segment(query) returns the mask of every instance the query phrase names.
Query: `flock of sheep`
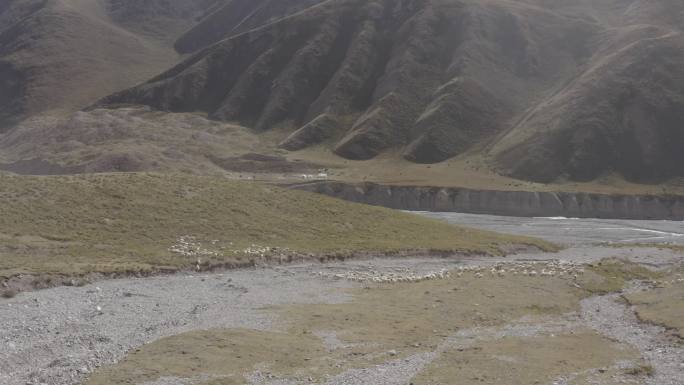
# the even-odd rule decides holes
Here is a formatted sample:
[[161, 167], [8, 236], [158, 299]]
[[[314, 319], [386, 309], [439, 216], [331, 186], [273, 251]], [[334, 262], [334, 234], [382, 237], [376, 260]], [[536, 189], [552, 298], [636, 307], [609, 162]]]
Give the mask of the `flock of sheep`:
[[380, 272], [372, 270], [366, 271], [352, 271], [340, 273], [317, 272], [316, 275], [327, 278], [348, 280], [357, 282], [380, 283], [419, 282], [429, 280], [447, 279], [452, 277], [459, 278], [468, 275], [478, 278], [491, 277], [519, 276], [538, 277], [562, 277], [574, 279], [585, 272], [584, 267], [580, 264], [564, 261], [545, 261], [541, 262], [521, 262], [501, 263], [494, 266], [461, 266], [451, 271], [443, 269], [425, 274], [419, 274], [406, 270], [398, 272]]
[[300, 178], [304, 180], [324, 180], [328, 179], [328, 174], [324, 172], [321, 172], [317, 174], [302, 174], [301, 173]]
[[[567, 261], [558, 260], [556, 261], [536, 261], [499, 263], [493, 266], [476, 265], [460, 266], [451, 271], [443, 269], [425, 274], [420, 274], [406, 270], [393, 272], [363, 271], [350, 271], [342, 273], [329, 273], [319, 272], [315, 274], [321, 277], [336, 279], [343, 279], [351, 281], [384, 284], [384, 283], [417, 282], [431, 280], [472, 276], [479, 279], [487, 277], [501, 278], [508, 276], [549, 277], [576, 279], [585, 272], [584, 265]], [[182, 236], [168, 250], [184, 257], [196, 258], [196, 269], [200, 272], [202, 264], [202, 258], [221, 257], [225, 252], [206, 249], [192, 236]], [[289, 250], [256, 245], [252, 245], [240, 250], [230, 250], [230, 254], [237, 254], [255, 257], [265, 257], [275, 254], [289, 253]], [[660, 283], [667, 284], [684, 283], [684, 277], [679, 273], [673, 280]], [[213, 246], [220, 241], [212, 241]]]
[[[182, 236], [177, 239], [176, 243], [169, 248], [169, 251], [184, 257], [198, 257], [198, 261], [200, 257], [214, 257], [222, 255], [219, 251], [215, 251], [206, 249], [202, 247], [201, 243], [197, 241], [194, 237], [190, 236]], [[215, 241], [211, 243], [216, 243], [219, 241]]]
[[[283, 249], [252, 244], [251, 246], [238, 250], [228, 250], [224, 247], [219, 247], [218, 250], [211, 250], [203, 247], [203, 245], [192, 236], [182, 236], [177, 239], [175, 244], [171, 246], [168, 250], [173, 253], [177, 254], [184, 257], [197, 257], [198, 259], [202, 257], [217, 257], [225, 255], [226, 253], [250, 256], [266, 257], [274, 253], [287, 251], [287, 249]], [[215, 246], [221, 241], [218, 240], [214, 240], [210, 242]]]
[[442, 270], [425, 274], [416, 274], [408, 271], [397, 273], [383, 273], [371, 270], [372, 271], [353, 271], [342, 273], [331, 274], [331, 273], [318, 272], [316, 275], [327, 278], [342, 279], [358, 282], [389, 283], [408, 282], [419, 282], [428, 280], [443, 279], [451, 277], [451, 273], [446, 269], [442, 269]]
[[576, 278], [585, 272], [584, 268], [581, 264], [565, 261], [538, 261], [534, 262], [514, 262], [503, 264], [498, 264], [492, 267], [480, 266], [471, 266], [459, 267], [455, 276], [460, 277], [468, 273], [472, 273], [477, 278], [482, 278], [486, 275], [494, 277], [503, 277], [507, 275], [517, 276], [517, 275], [533, 277], [561, 277]]

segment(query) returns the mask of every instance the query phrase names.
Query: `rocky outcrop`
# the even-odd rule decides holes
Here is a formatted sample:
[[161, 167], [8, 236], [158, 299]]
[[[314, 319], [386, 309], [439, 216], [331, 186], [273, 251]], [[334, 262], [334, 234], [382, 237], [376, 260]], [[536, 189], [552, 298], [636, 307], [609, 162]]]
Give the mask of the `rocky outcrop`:
[[684, 220], [684, 197], [672, 196], [656, 196], [612, 195], [584, 193], [510, 191], [476, 190], [459, 188], [401, 186], [392, 186], [369, 183], [349, 184], [338, 182], [318, 182], [293, 186], [294, 188], [319, 193], [355, 202], [397, 209], [419, 211], [463, 212], [470, 213], [528, 217], [537, 216], [556, 216], [586, 218], [683, 220]]

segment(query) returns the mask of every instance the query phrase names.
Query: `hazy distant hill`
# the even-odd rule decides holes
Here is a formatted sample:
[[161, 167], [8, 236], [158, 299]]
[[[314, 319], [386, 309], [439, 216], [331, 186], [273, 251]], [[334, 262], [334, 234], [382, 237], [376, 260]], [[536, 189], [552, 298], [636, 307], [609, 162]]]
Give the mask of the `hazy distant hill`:
[[[37, 18], [54, 20], [21, 33], [0, 31], [0, 82], [7, 85], [0, 97], [0, 117], [9, 118], [44, 108], [91, 104], [99, 97], [132, 84], [179, 59], [173, 49], [188, 55], [177, 65], [144, 83], [101, 99], [96, 105], [111, 108], [124, 104], [143, 104], [159, 111], [205, 113], [210, 119], [241, 124], [257, 133], [276, 129], [286, 134], [279, 147], [293, 152], [321, 144], [344, 158], [363, 161], [391, 151], [415, 163], [437, 163], [456, 156], [480, 156], [496, 171], [519, 178], [545, 182], [561, 179], [590, 180], [614, 172], [638, 182], [658, 182], [684, 174], [684, 3], [674, 0], [341, 0], [179, 1], [169, 8], [152, 2], [64, 0], [42, 1], [16, 0], [0, 7], [0, 19], [22, 20], [15, 29]], [[39, 32], [40, 40], [21, 38]], [[88, 54], [97, 49], [103, 52], [95, 59]], [[80, 20], [59, 23], [66, 16]], [[20, 135], [3, 142], [16, 144]], [[79, 117], [80, 127], [91, 118]]]
[[19, 118], [46, 110], [71, 110], [86, 106], [94, 100], [107, 94], [133, 85], [172, 65], [179, 59], [172, 47], [175, 38], [192, 25], [215, 0], [132, 1], [134, 0], [4, 0], [0, 6], [0, 85], [0, 124], [8, 125]]
[[[265, 13], [255, 14], [253, 9], [237, 9], [239, 1], [223, 0], [3, 0], [0, 5], [0, 101], [0, 126], [8, 126], [26, 116], [47, 110], [70, 111], [87, 106], [100, 97], [143, 81], [177, 63], [181, 58], [173, 47], [179, 37], [192, 36], [192, 27], [202, 20], [205, 27], [227, 10], [244, 25], [254, 26], [276, 16], [281, 9], [284, 13], [290, 9], [269, 7], [270, 13], [268, 18]], [[249, 7], [262, 7], [265, 1], [249, 1]], [[219, 31], [221, 36], [211, 35], [217, 39], [229, 36], [231, 31]], [[207, 35], [208, 42], [215, 42]]]
[[335, 153], [351, 159], [369, 159], [386, 150], [400, 148], [408, 159], [426, 163], [441, 161], [477, 147], [488, 154], [501, 171], [523, 178], [550, 182], [563, 174], [582, 181], [613, 170], [637, 180], [652, 180], [684, 174], [684, 55], [682, 34], [682, 3], [675, 1], [603, 1], [403, 0], [331, 0], [265, 27], [216, 43], [147, 83], [104, 99], [103, 103], [139, 103], [170, 111], [206, 111], [214, 119], [234, 121], [261, 131], [285, 125], [294, 131], [282, 146], [294, 150], [333, 138]]

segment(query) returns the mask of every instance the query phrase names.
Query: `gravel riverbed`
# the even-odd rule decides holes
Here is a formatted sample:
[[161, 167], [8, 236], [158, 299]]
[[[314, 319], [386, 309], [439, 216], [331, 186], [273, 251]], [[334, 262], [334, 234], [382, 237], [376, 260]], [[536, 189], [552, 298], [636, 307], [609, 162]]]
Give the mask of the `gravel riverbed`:
[[[60, 287], [41, 291], [22, 293], [14, 299], [0, 301], [0, 385], [36, 384], [59, 385], [77, 384], [97, 367], [116, 362], [133, 349], [162, 337], [193, 330], [240, 327], [263, 330], [279, 329], [278, 321], [261, 309], [270, 305], [305, 303], [333, 303], [348, 300], [341, 289], [362, 285], [362, 283], [326, 278], [325, 274], [366, 271], [393, 272], [409, 270], [417, 274], [471, 265], [491, 265], [502, 262], [563, 259], [573, 256], [577, 262], [588, 262], [615, 255], [641, 261], [647, 253], [650, 263], [664, 267], [678, 260], [678, 256], [666, 250], [610, 249], [594, 247], [564, 250], [561, 254], [530, 254], [506, 258], [418, 259], [381, 259], [325, 264], [312, 264], [235, 271], [219, 274], [186, 274], [162, 277], [102, 281], [83, 287]], [[605, 334], [634, 345], [648, 357], [663, 376], [663, 381], [656, 384], [681, 384], [684, 373], [681, 351], [669, 350], [659, 345], [659, 329], [638, 324], [632, 312], [619, 305], [610, 296], [589, 299], [585, 304], [586, 308], [601, 307], [601, 318], [587, 318], [586, 322]], [[405, 384], [414, 372], [431, 360], [428, 353], [361, 371], [351, 371], [330, 379], [328, 385], [363, 383], [358, 378], [377, 378], [379, 372], [386, 377], [375, 384]], [[173, 384], [175, 380], [170, 379], [164, 383]]]
[[[266, 267], [211, 274], [180, 274], [160, 277], [105, 280], [82, 287], [59, 287], [40, 291], [20, 293], [17, 297], [0, 301], [0, 385], [77, 385], [98, 367], [118, 362], [130, 351], [163, 337], [190, 331], [217, 328], [245, 328], [261, 330], [277, 330], [282, 327], [272, 315], [262, 309], [267, 306], [304, 303], [339, 303], [349, 299], [342, 289], [364, 286], [363, 282], [330, 278], [340, 274], [363, 276], [369, 272], [385, 274], [409, 271], [418, 276], [465, 266], [489, 266], [504, 262], [525, 261], [563, 260], [575, 263], [587, 263], [610, 257], [619, 257], [646, 264], [655, 270], [682, 262], [682, 255], [665, 249], [612, 248], [596, 246], [595, 240], [608, 241], [622, 231], [628, 232], [631, 240], [634, 231], [680, 240], [676, 226], [649, 224], [650, 233], [641, 224], [634, 224], [639, 230], [616, 224], [609, 226], [604, 222], [583, 222], [579, 225], [569, 219], [565, 222], [554, 221], [556, 237], [548, 236], [544, 238], [565, 241], [570, 247], [556, 254], [529, 253], [501, 258], [480, 257], [451, 259], [435, 258], [368, 259], [324, 264], [315, 263], [280, 267]], [[656, 375], [648, 380], [649, 385], [684, 385], [684, 350], [665, 341], [663, 328], [640, 323], [631, 309], [618, 300], [618, 294], [584, 299], [581, 314], [565, 319], [561, 325], [553, 324], [545, 326], [562, 328], [589, 327], [611, 338], [635, 347], [656, 369]], [[414, 375], [433, 360], [446, 345], [435, 351], [390, 361], [376, 367], [350, 370], [328, 379], [326, 385], [353, 384], [407, 384]], [[447, 339], [444, 344], [460, 344], [471, 338], [496, 338], [507, 333], [534, 334], [540, 326], [521, 328], [512, 324], [497, 331], [473, 329]], [[504, 231], [509, 224], [497, 218], [479, 219], [478, 227]], [[146, 385], [189, 384], [200, 381], [163, 378]], [[260, 377], [256, 372], [251, 378], [257, 384], [279, 384], [278, 380]], [[543, 235], [552, 231], [532, 221], [527, 225]], [[585, 227], [587, 223], [598, 226], [596, 235]], [[335, 344], [335, 336], [325, 336], [326, 341]], [[455, 222], [464, 219], [452, 216], [448, 220]]]
[[[637, 348], [654, 369], [653, 375], [646, 378], [644, 385], [682, 385], [684, 381], [684, 350], [681, 346], [673, 345], [671, 340], [666, 339], [667, 331], [662, 327], [643, 323], [638, 320], [633, 309], [620, 300], [621, 293], [592, 297], [582, 301], [582, 315], [586, 324], [604, 335]], [[644, 287], [640, 284], [633, 284], [625, 292], [638, 291]]]

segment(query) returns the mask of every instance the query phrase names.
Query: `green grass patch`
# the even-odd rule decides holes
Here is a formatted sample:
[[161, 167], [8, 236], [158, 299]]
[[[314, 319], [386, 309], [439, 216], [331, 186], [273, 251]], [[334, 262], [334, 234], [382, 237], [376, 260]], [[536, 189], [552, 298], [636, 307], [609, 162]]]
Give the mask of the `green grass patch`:
[[[476, 342], [474, 346], [464, 349], [448, 349], [413, 379], [412, 383], [417, 385], [452, 384], [474, 385], [479, 384], [501, 384], [520, 385], [553, 383], [559, 376], [567, 376], [572, 373], [583, 373], [613, 365], [619, 360], [634, 359], [639, 355], [632, 349], [627, 349], [619, 344], [588, 330], [581, 330], [572, 334], [548, 336], [544, 335], [523, 337], [509, 336], [494, 341]], [[592, 383], [613, 384], [613, 382], [599, 382], [588, 381], [579, 383], [585, 384]]]
[[216, 378], [206, 384], [219, 385], [238, 385], [247, 383], [244, 376], [257, 368], [259, 364], [267, 364], [265, 371], [294, 375], [310, 366], [314, 357], [317, 364], [324, 364], [319, 360], [326, 352], [320, 339], [310, 334], [290, 334], [240, 329], [225, 329], [191, 332], [165, 338], [144, 346], [128, 355], [122, 362], [98, 371], [85, 383], [89, 385], [103, 385], [136, 384], [157, 380], [161, 377], [190, 378], [200, 375]]
[[587, 266], [587, 273], [580, 278], [579, 282], [583, 289], [592, 294], [605, 294], [621, 291], [629, 281], [636, 280], [655, 280], [661, 278], [663, 274], [659, 272], [650, 270], [641, 265], [629, 261], [616, 259], [606, 259]]
[[487, 277], [479, 279], [472, 276], [426, 281], [415, 283], [400, 283], [353, 290], [354, 301], [339, 304], [295, 305], [282, 308], [283, 318], [290, 320], [291, 328], [309, 330], [335, 330], [341, 333], [339, 337], [346, 343], [354, 345], [371, 344], [385, 350], [395, 349], [408, 353], [420, 352], [427, 348], [434, 349], [442, 339], [462, 329], [477, 327], [495, 327], [527, 315], [534, 316], [559, 315], [577, 310], [585, 293], [573, 286], [571, 281], [558, 278], [535, 278], [511, 275], [504, 278]]
[[684, 245], [672, 244], [646, 243], [601, 243], [600, 245], [605, 247], [622, 248], [652, 248], [662, 250], [670, 250], [677, 253], [684, 253]]
[[653, 366], [651, 365], [639, 365], [634, 367], [626, 369], [625, 372], [626, 374], [634, 376], [647, 376], [649, 377], [654, 375], [655, 374], [655, 370]]
[[647, 290], [631, 293], [624, 295], [624, 299], [635, 308], [637, 315], [641, 321], [665, 327], [678, 337], [684, 340], [684, 271], [681, 267], [670, 271], [664, 272], [657, 287]]
[[[381, 208], [354, 204], [318, 195], [255, 183], [236, 182], [221, 178], [185, 175], [119, 174], [43, 177], [0, 175], [0, 205], [4, 208], [0, 220], [0, 277], [21, 273], [52, 273], [79, 274], [93, 272], [144, 272], [192, 267], [200, 257], [204, 266], [225, 264], [246, 265], [272, 257], [283, 258], [294, 255], [309, 256], [328, 254], [350, 255], [363, 252], [391, 253], [409, 250], [426, 250], [471, 253], [502, 254], [507, 246], [523, 244], [553, 251], [554, 245], [538, 240], [504, 235], [449, 225], [442, 222]], [[169, 250], [186, 236], [186, 254]]]

